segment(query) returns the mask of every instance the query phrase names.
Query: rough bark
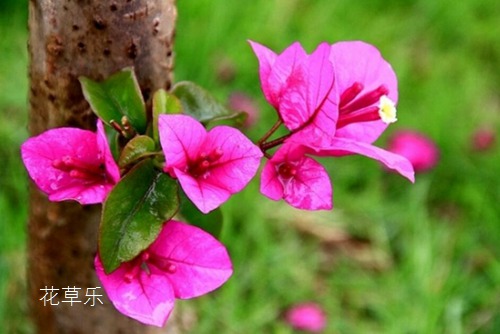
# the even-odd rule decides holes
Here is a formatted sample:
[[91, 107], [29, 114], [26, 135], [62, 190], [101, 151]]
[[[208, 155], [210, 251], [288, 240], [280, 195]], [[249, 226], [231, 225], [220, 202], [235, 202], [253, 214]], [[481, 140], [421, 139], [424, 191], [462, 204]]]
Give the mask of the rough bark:
[[[95, 119], [84, 98], [77, 78], [83, 75], [98, 81], [127, 66], [134, 66], [145, 99], [149, 100], [151, 93], [160, 88], [169, 88], [171, 82], [172, 60], [172, 49], [176, 12], [174, 0], [31, 0], [29, 4], [30, 98], [30, 114], [29, 129], [32, 136], [51, 128], [66, 126], [95, 129]], [[30, 210], [28, 234], [28, 274], [29, 296], [34, 324], [38, 333], [153, 333], [159, 332], [127, 318], [116, 311], [101, 289], [103, 305], [90, 306], [84, 305], [86, 288], [101, 286], [94, 272], [93, 261], [97, 246], [97, 233], [100, 216], [100, 206], [81, 206], [75, 202], [55, 203], [48, 202], [47, 197], [32, 186], [30, 193]], [[52, 286], [60, 289], [74, 286], [80, 288], [80, 303], [72, 304], [60, 302], [57, 306], [44, 306], [40, 299], [44, 293], [41, 289]], [[59, 290], [59, 296], [64, 297], [64, 290]]]

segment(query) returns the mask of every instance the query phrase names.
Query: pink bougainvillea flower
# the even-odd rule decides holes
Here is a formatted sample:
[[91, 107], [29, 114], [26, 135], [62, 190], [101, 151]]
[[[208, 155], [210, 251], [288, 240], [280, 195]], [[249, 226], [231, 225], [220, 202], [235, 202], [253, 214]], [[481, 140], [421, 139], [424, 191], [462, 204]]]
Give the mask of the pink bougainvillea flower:
[[308, 145], [311, 149], [309, 153], [321, 156], [340, 156], [352, 154], [360, 154], [379, 161], [391, 169], [395, 170], [413, 182], [414, 178], [414, 173], [411, 163], [403, 156], [386, 151], [371, 144], [377, 139], [386, 128], [388, 124], [396, 121], [396, 110], [395, 106], [398, 97], [396, 76], [389, 63], [384, 60], [376, 48], [363, 42], [341, 42], [332, 45], [330, 58], [335, 67], [336, 89], [335, 93], [340, 94], [337, 127], [334, 138], [328, 147], [318, 149], [313, 146]]
[[238, 130], [227, 126], [217, 126], [207, 132], [203, 125], [193, 118], [185, 115], [160, 115], [159, 122], [160, 141], [165, 155], [166, 162], [164, 170], [178, 179], [185, 193], [191, 200], [204, 214], [218, 207], [233, 194], [243, 189], [254, 176], [259, 166], [263, 152]]
[[269, 103], [275, 108], [286, 127], [293, 132], [297, 142], [307, 142], [309, 146], [321, 147], [329, 143], [335, 132], [338, 115], [338, 94], [333, 93], [335, 84], [334, 69], [330, 59], [330, 46], [326, 43], [321, 43], [310, 56], [306, 53], [299, 43], [294, 43], [278, 55], [264, 46], [254, 42], [250, 42], [259, 62], [259, 71], [261, 84], [264, 95]]
[[188, 299], [203, 295], [216, 289], [226, 282], [232, 274], [232, 265], [228, 254], [224, 246], [211, 235], [196, 227], [188, 224], [172, 220], [165, 224], [157, 239], [144, 251], [133, 260], [121, 264], [119, 268], [109, 274], [105, 273], [99, 255], [95, 259], [95, 266], [97, 274], [109, 298], [115, 307], [122, 313], [143, 323], [160, 327], [164, 325], [174, 306], [175, 299]]
[[261, 192], [266, 196], [275, 200], [283, 199], [294, 207], [313, 210], [320, 209], [328, 209], [332, 207], [330, 182], [326, 172], [320, 164], [309, 156], [339, 156], [358, 154], [372, 158], [395, 170], [413, 182], [414, 172], [412, 165], [405, 157], [387, 151], [372, 145], [386, 128], [388, 124], [396, 121], [397, 80], [390, 64], [386, 62], [376, 48], [368, 44], [354, 41], [337, 43], [330, 46], [322, 43], [309, 57], [297, 42], [278, 55], [256, 43], [251, 44], [259, 60], [261, 85], [265, 96], [269, 103], [277, 109], [281, 119], [291, 133], [275, 141], [284, 144], [265, 165], [261, 181]]
[[390, 152], [367, 143], [346, 138], [335, 138], [329, 148], [318, 150], [309, 150], [309, 153], [319, 156], [331, 156], [338, 157], [350, 154], [359, 154], [376, 160], [382, 163], [388, 168], [396, 171], [412, 182], [414, 182], [414, 169], [408, 158], [397, 152]]
[[97, 127], [97, 133], [91, 131], [74, 128], [63, 127], [49, 130], [35, 137], [30, 138], [21, 145], [21, 154], [23, 161], [30, 176], [38, 187], [49, 196], [50, 201], [75, 200], [82, 204], [93, 204], [103, 202], [114, 185], [120, 178], [118, 166], [113, 159], [106, 138], [102, 122], [98, 120]]
[[332, 208], [332, 188], [329, 177], [323, 166], [310, 157], [305, 156], [305, 148], [291, 142], [285, 144], [276, 152], [272, 158], [267, 161], [262, 172], [260, 189], [261, 193], [273, 200], [278, 200], [283, 199], [292, 206], [300, 209], [315, 210], [323, 209], [328, 210]]
[[437, 163], [439, 159], [439, 151], [436, 144], [428, 137], [416, 131], [405, 130], [396, 132], [389, 140], [388, 145], [388, 150], [392, 152], [408, 159], [416, 172], [423, 172], [432, 169]]
[[285, 314], [285, 319], [293, 328], [298, 330], [305, 331], [313, 333], [318, 333], [324, 330], [326, 326], [327, 318], [325, 313], [320, 305], [310, 302], [293, 305]]
[[359, 41], [347, 41], [333, 44], [331, 50], [330, 59], [335, 69], [336, 88], [335, 93], [340, 95], [338, 107], [338, 118], [335, 135], [337, 137], [350, 139], [371, 144], [379, 137], [389, 124], [396, 121], [396, 104], [398, 99], [397, 80], [395, 73], [389, 63], [383, 59], [379, 51], [372, 45]]

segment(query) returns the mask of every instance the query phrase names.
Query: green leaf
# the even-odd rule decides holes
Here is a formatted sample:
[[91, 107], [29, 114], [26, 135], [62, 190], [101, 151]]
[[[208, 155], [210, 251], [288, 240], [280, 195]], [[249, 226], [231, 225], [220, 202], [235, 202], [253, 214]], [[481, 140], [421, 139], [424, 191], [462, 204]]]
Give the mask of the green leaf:
[[221, 210], [218, 208], [212, 211], [207, 214], [203, 214], [182, 192], [181, 199], [180, 209], [179, 211], [182, 217], [188, 222], [193, 225], [201, 228], [205, 231], [211, 234], [217, 238], [219, 237], [222, 229], [223, 217]]
[[212, 95], [202, 88], [191, 82], [184, 81], [175, 84], [171, 92], [181, 100], [184, 113], [193, 117], [203, 123], [206, 123], [215, 119], [230, 116], [235, 113], [229, 110], [215, 99]]
[[159, 142], [158, 125], [158, 119], [159, 115], [164, 114], [179, 114], [183, 111], [181, 102], [177, 97], [169, 93], [162, 88], [154, 93], [153, 98], [153, 137], [155, 142]]
[[112, 272], [123, 262], [131, 260], [150, 245], [159, 234], [164, 222], [170, 220], [177, 211], [179, 207], [178, 187], [177, 182], [164, 173], [156, 169], [151, 158], [140, 163], [125, 176], [113, 189], [104, 203], [100, 228], [99, 243], [99, 251], [106, 273]]
[[248, 116], [249, 115], [245, 112], [236, 112], [230, 115], [218, 117], [211, 120], [206, 123], [206, 128], [209, 129], [219, 125], [225, 125], [240, 128], [243, 126]]
[[141, 134], [145, 133], [147, 124], [147, 119], [144, 101], [136, 78], [132, 68], [126, 68], [112, 75], [103, 81], [99, 82], [83, 77], [79, 78], [85, 98], [89, 103], [92, 109], [97, 116], [109, 124], [113, 120], [121, 125], [122, 116], [126, 116], [134, 129]]
[[122, 151], [120, 157], [118, 161], [118, 165], [122, 168], [131, 163], [139, 159], [145, 155], [145, 154], [150, 153], [155, 151], [155, 144], [152, 138], [144, 135], [140, 135], [135, 137], [128, 142]]
[[115, 161], [118, 161], [120, 154], [120, 150], [121, 150], [119, 137], [120, 137], [116, 130], [115, 130], [111, 127], [105, 124], [104, 123], [104, 128], [106, 136], [110, 149], [112, 155]]

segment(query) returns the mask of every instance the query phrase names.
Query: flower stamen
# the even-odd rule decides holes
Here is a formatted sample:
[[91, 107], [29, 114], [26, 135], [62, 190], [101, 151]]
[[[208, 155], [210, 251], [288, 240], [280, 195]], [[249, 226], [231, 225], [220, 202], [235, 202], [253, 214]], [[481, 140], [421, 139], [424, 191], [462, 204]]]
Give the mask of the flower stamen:
[[106, 172], [104, 164], [95, 165], [89, 164], [83, 161], [74, 158], [70, 156], [64, 156], [60, 159], [54, 159], [51, 166], [69, 174], [70, 177], [84, 180], [95, 181], [101, 181], [106, 179]]
[[371, 91], [360, 96], [359, 95], [364, 86], [360, 83], [356, 82], [354, 84], [343, 92], [340, 99], [339, 108], [339, 118], [337, 124], [337, 128], [341, 128], [351, 123], [375, 121], [376, 120], [381, 120], [385, 123], [392, 123], [396, 121], [396, 112], [395, 103], [388, 98], [387, 94], [389, 93], [388, 89], [384, 84]]
[[359, 82], [355, 82], [354, 84], [343, 92], [340, 98], [340, 101], [339, 106], [341, 109], [346, 105], [352, 101], [355, 97], [359, 95], [359, 93], [363, 90], [364, 86], [363, 84]]
[[168, 260], [159, 256], [157, 256], [153, 254], [151, 254], [147, 261], [150, 265], [154, 266], [162, 271], [166, 272], [167, 273], [172, 274], [176, 273], [177, 269], [177, 266]]
[[201, 152], [198, 158], [193, 162], [189, 164], [187, 169], [189, 173], [195, 177], [205, 176], [209, 170], [220, 158], [223, 154], [222, 148], [218, 147], [210, 152]]
[[278, 174], [284, 179], [289, 179], [295, 176], [297, 172], [297, 170], [294, 166], [289, 163], [287, 163], [285, 162], [278, 166]]
[[[341, 99], [340, 106], [341, 104], [340, 113], [343, 114], [347, 114], [370, 106], [379, 101], [380, 97], [389, 93], [388, 88], [384, 85], [382, 85], [377, 88], [357, 98], [353, 99], [347, 103], [343, 104]], [[347, 90], [348, 91], [352, 89], [352, 87]], [[361, 92], [359, 90], [358, 94]]]

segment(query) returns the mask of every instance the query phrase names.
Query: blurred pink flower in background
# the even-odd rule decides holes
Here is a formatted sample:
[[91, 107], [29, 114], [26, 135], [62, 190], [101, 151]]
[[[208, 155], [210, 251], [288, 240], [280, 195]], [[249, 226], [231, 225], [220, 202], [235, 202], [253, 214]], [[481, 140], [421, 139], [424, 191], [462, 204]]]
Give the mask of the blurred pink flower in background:
[[217, 80], [224, 84], [228, 84], [234, 80], [237, 74], [237, 70], [235, 62], [229, 56], [217, 54], [215, 58], [217, 59], [215, 66], [215, 72]]
[[325, 329], [327, 320], [326, 315], [324, 311], [321, 306], [315, 303], [311, 302], [307, 302], [305, 303], [301, 303], [294, 305], [286, 312], [285, 319], [294, 329], [301, 330], [313, 333], [319, 333]]
[[414, 168], [415, 172], [422, 172], [427, 171], [435, 167], [439, 159], [439, 151], [435, 142], [423, 134], [412, 130], [404, 130], [394, 133], [393, 136], [389, 139], [388, 146], [388, 150], [394, 153], [405, 157], [410, 161]]
[[259, 109], [254, 100], [250, 96], [245, 93], [241, 92], [232, 92], [228, 99], [228, 106], [231, 110], [238, 111], [243, 111], [247, 113], [248, 117], [243, 125], [246, 127], [250, 127], [256, 123], [259, 115]]
[[484, 127], [480, 127], [473, 133], [472, 138], [472, 149], [475, 151], [486, 151], [490, 149], [494, 146], [496, 139], [496, 133], [493, 129]]

